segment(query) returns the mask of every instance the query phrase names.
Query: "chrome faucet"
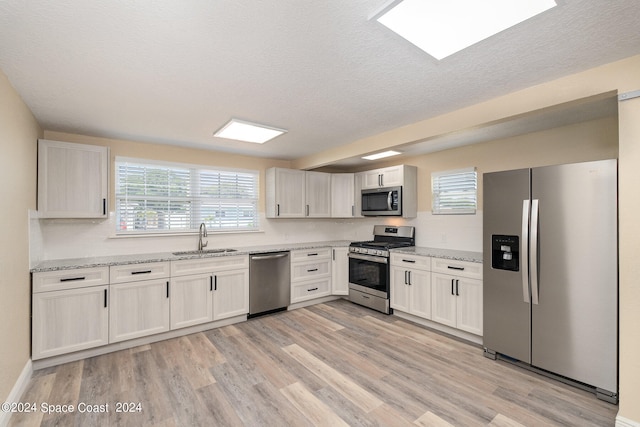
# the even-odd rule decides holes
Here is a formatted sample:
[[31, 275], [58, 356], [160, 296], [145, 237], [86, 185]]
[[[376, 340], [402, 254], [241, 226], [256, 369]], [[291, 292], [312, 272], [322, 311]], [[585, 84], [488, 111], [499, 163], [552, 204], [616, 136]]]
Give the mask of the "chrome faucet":
[[207, 237], [207, 231], [205, 223], [204, 222], [200, 224], [199, 231], [198, 250], [201, 251], [207, 246], [208, 242], [203, 243], [202, 239], [203, 237]]

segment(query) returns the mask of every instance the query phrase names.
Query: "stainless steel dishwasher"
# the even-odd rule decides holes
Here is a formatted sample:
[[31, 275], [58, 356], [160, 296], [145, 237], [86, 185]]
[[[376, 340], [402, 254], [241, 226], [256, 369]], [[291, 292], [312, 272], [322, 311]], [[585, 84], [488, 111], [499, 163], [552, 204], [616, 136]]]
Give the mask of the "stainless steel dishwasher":
[[275, 252], [250, 255], [250, 268], [249, 317], [253, 317], [281, 310], [286, 309], [290, 303], [290, 266], [289, 251], [285, 252]]

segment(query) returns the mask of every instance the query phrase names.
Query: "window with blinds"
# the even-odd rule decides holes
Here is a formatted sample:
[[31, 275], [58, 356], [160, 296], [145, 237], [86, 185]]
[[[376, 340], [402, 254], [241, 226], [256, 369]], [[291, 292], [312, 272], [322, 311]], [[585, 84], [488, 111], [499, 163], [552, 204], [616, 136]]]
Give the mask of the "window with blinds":
[[465, 168], [467, 169], [452, 170], [432, 173], [432, 214], [475, 214], [477, 207], [477, 173], [475, 168]]
[[200, 223], [204, 222], [210, 231], [258, 230], [258, 172], [241, 170], [215, 170], [200, 166], [162, 163], [136, 159], [116, 158], [116, 232], [120, 234], [181, 232], [198, 230]]

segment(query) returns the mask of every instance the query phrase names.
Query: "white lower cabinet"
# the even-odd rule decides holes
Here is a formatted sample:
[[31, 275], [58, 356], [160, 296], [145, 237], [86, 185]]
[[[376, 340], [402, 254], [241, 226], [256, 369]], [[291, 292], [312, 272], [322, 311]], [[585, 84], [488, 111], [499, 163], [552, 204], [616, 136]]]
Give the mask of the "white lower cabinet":
[[112, 343], [168, 331], [170, 327], [170, 297], [169, 278], [147, 280], [111, 285], [109, 328], [109, 342]]
[[427, 319], [431, 319], [431, 277], [430, 268], [431, 258], [429, 257], [401, 254], [392, 254], [391, 261], [390, 306], [394, 309]]
[[108, 303], [108, 285], [102, 285], [72, 289], [37, 293], [33, 293], [32, 306], [33, 313], [32, 326], [32, 359], [35, 360], [100, 346], [108, 344], [108, 329], [109, 310]]
[[[481, 264], [456, 261], [438, 260], [440, 262], [434, 264], [434, 271], [432, 275], [432, 320], [479, 336], [483, 335], [483, 289], [481, 277]], [[451, 271], [458, 274], [445, 274]]]
[[331, 281], [332, 293], [334, 295], [348, 295], [349, 268], [348, 261], [348, 247], [336, 247], [332, 249], [332, 260], [331, 269], [332, 277]]
[[291, 263], [291, 304], [331, 295], [332, 290], [331, 285], [331, 273], [332, 253], [331, 248], [318, 248], [320, 249], [302, 250], [291, 251], [290, 257]]
[[180, 260], [171, 262], [171, 329], [176, 329], [247, 314], [249, 310], [249, 281], [248, 256], [244, 255], [201, 259]]
[[213, 278], [212, 274], [198, 274], [172, 278], [170, 288], [170, 329], [176, 329], [209, 322], [213, 320], [213, 300], [212, 296], [213, 288]]
[[249, 269], [240, 269], [238, 270], [232, 270], [217, 272], [214, 276], [213, 307], [213, 320], [219, 320], [246, 314], [249, 312]]

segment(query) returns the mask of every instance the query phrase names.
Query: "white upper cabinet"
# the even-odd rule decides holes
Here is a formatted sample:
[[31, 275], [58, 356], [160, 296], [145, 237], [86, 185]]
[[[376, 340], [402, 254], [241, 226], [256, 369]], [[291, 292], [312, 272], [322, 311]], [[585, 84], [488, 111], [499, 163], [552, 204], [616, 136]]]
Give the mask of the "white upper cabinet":
[[334, 174], [331, 174], [331, 217], [338, 218], [346, 218], [355, 216], [355, 175], [351, 173], [338, 173]]
[[271, 168], [266, 171], [266, 216], [269, 218], [297, 218], [304, 217], [306, 213], [306, 205], [305, 192], [306, 188], [305, 175], [305, 171], [279, 168]]
[[416, 166], [399, 165], [355, 174], [351, 173], [328, 173], [278, 168], [271, 168], [266, 170], [266, 218], [322, 218], [326, 217], [339, 218], [361, 217], [361, 189], [402, 186], [402, 216], [406, 218], [416, 217], [417, 211], [417, 170]]
[[266, 217], [272, 218], [331, 217], [331, 174], [318, 172], [310, 172], [298, 170], [278, 168], [271, 168], [266, 171]]
[[38, 210], [41, 218], [107, 218], [108, 208], [109, 148], [105, 147], [45, 140], [38, 140]]
[[378, 169], [365, 172], [363, 180], [363, 189], [367, 189], [383, 187], [403, 186], [405, 179], [405, 171], [413, 167], [402, 165]]
[[305, 174], [306, 190], [305, 194], [306, 198], [306, 217], [331, 217], [331, 200], [332, 196], [331, 189], [331, 174], [319, 172], [313, 172], [307, 171]]

